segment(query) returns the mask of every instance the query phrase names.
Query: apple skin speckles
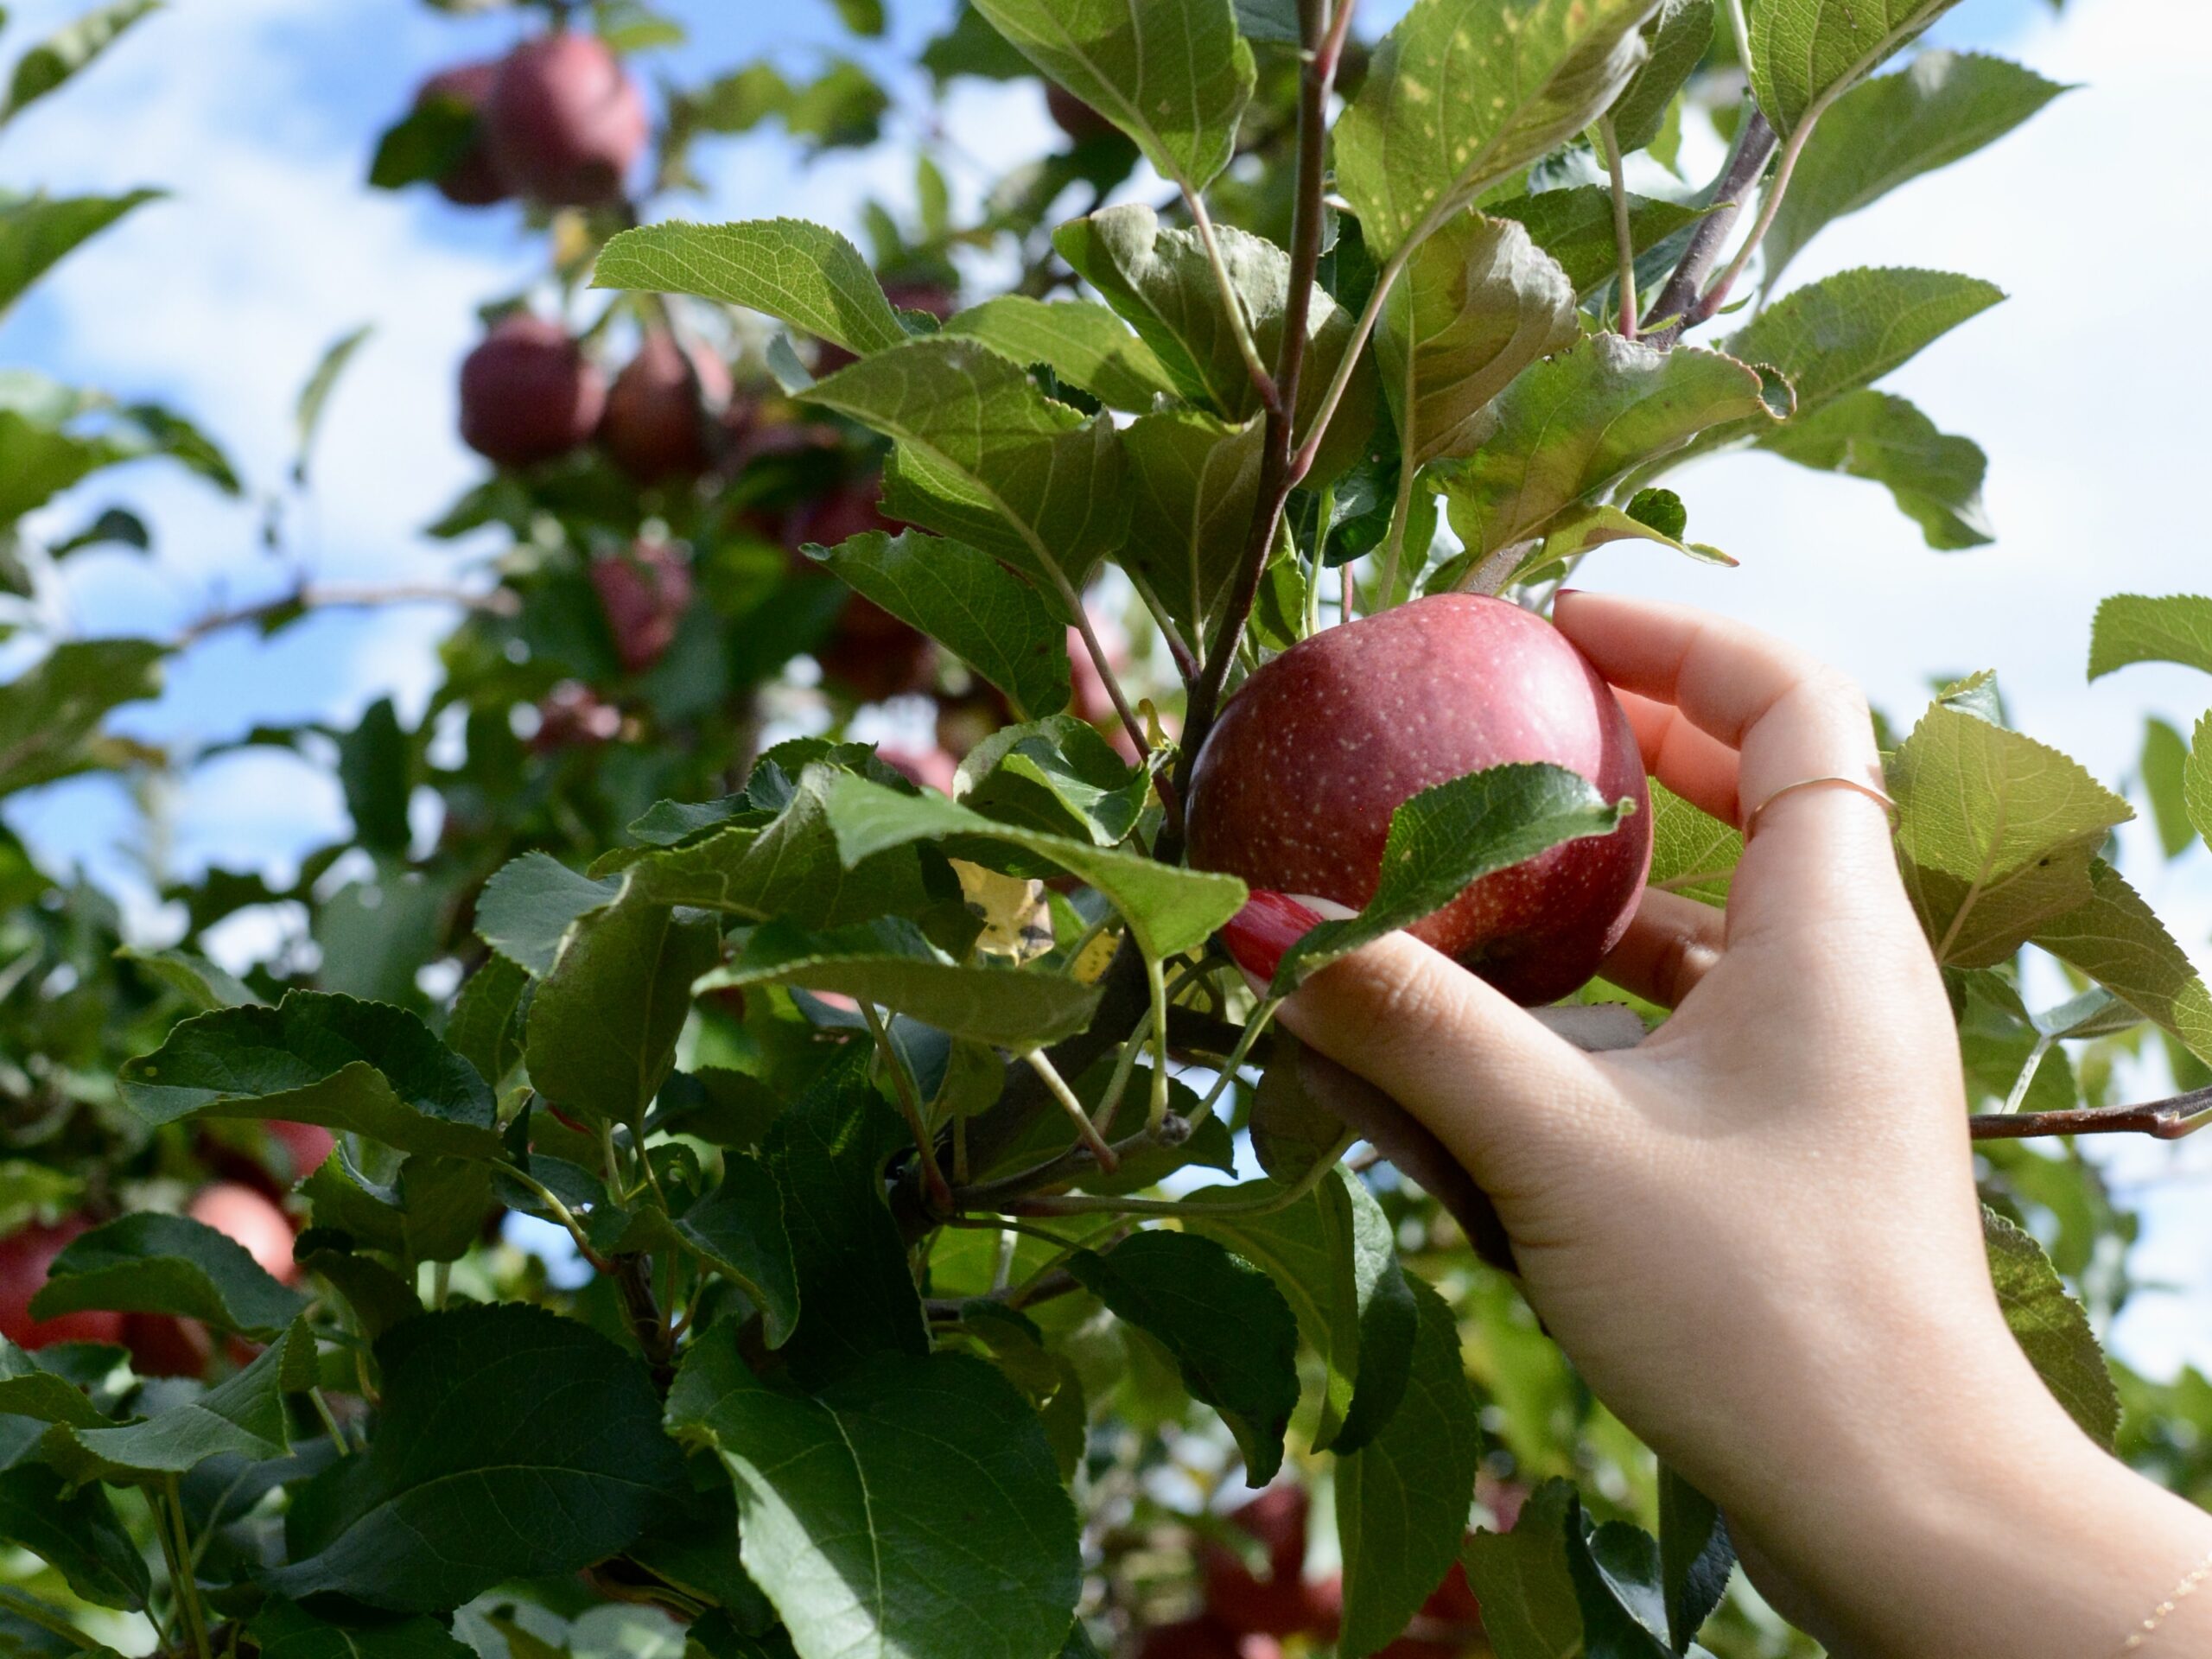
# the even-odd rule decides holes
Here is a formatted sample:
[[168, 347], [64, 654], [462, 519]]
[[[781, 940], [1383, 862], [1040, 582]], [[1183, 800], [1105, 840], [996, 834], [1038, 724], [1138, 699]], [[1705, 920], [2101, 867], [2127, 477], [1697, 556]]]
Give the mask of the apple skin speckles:
[[1507, 762], [1549, 761], [1587, 777], [1607, 798], [1633, 799], [1637, 810], [1610, 836], [1567, 842], [1521, 865], [1486, 876], [1411, 930], [1526, 1006], [1565, 997], [1588, 979], [1632, 918], [1649, 868], [1652, 841], [1648, 790], [1634, 734], [1617, 698], [1577, 649], [1545, 620], [1507, 602], [1478, 594], [1435, 595], [1314, 635], [1264, 665], [1229, 701], [1198, 760], [1191, 789], [1191, 863], [1237, 875], [1255, 887], [1309, 894], [1358, 907], [1372, 898], [1393, 810], [1410, 795], [1470, 772]]

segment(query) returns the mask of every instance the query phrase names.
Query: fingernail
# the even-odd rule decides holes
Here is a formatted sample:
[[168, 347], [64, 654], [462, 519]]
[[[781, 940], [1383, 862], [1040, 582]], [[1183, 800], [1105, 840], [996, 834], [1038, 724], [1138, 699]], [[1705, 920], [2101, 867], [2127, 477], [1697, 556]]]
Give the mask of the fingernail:
[[1569, 587], [1562, 587], [1555, 590], [1554, 600], [1566, 597], [1580, 595], [1585, 590]]
[[1242, 909], [1218, 931], [1222, 944], [1243, 970], [1262, 986], [1271, 981], [1283, 956], [1294, 943], [1325, 918], [1317, 912], [1281, 893], [1255, 889]]

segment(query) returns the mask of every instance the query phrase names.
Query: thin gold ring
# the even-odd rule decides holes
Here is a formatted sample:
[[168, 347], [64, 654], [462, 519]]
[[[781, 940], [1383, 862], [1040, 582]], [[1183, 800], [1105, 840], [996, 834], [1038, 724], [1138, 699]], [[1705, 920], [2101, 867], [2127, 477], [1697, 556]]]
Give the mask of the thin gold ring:
[[1893, 832], [1900, 823], [1900, 810], [1895, 800], [1882, 789], [1862, 779], [1837, 775], [1823, 775], [1796, 780], [1772, 791], [1744, 820], [1743, 834], [1747, 845], [1757, 830], [1760, 817], [1777, 801], [1789, 794], [1820, 787], [1840, 786], [1865, 796], [1882, 805], [1889, 817]]

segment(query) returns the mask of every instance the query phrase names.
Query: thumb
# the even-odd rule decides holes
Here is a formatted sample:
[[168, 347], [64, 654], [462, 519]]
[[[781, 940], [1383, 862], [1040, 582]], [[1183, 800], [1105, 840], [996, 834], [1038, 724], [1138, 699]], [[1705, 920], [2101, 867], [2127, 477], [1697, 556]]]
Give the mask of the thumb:
[[1277, 1016], [1300, 1040], [1393, 1096], [1445, 1144], [1491, 1194], [1507, 1198], [1527, 1185], [1532, 1152], [1558, 1138], [1579, 1105], [1594, 1104], [1600, 1085], [1595, 1069], [1580, 1051], [1456, 962], [1402, 931], [1389, 935], [1314, 975], [1283, 1005]]

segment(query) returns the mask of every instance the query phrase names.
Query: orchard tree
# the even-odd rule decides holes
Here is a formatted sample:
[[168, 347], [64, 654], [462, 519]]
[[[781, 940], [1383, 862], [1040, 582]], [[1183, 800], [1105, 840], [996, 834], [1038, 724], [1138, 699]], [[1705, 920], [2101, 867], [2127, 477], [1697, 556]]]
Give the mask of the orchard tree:
[[[1599, 546], [1717, 563], [1673, 483], [1695, 456], [1739, 448], [1885, 486], [1931, 550], [1986, 543], [1981, 451], [1877, 382], [2002, 296], [1974, 276], [1897, 266], [1780, 287], [1789, 261], [1829, 222], [2005, 135], [2063, 89], [2003, 60], [1913, 48], [1948, 0], [1418, 0], [1378, 39], [1350, 0], [972, 0], [922, 55], [929, 79], [1027, 82], [1066, 142], [961, 208], [927, 142], [908, 218], [871, 204], [866, 249], [815, 223], [681, 221], [698, 146], [770, 123], [809, 152], [877, 143], [893, 98], [855, 58], [746, 63], [698, 86], [639, 69], [682, 26], [633, 1], [512, 6], [510, 52], [433, 73], [374, 145], [369, 178], [543, 232], [545, 278], [493, 304], [459, 377], [461, 435], [491, 469], [430, 531], [456, 550], [442, 681], [419, 722], [380, 700], [350, 727], [257, 728], [245, 741], [334, 757], [352, 829], [286, 882], [222, 868], [165, 883], [183, 933], [165, 949], [128, 939], [113, 899], [0, 840], [0, 1533], [6, 1651], [449, 1659], [683, 1654], [721, 1659], [1780, 1655], [1811, 1650], [1738, 1586], [1724, 1518], [1595, 1402], [1517, 1296], [1510, 1247], [1480, 1190], [1408, 1114], [1272, 1026], [1304, 977], [1391, 929], [1413, 928], [1588, 1046], [1633, 1042], [1666, 1014], [1592, 976], [1648, 885], [1721, 904], [1743, 836], [1645, 778], [1613, 695], [1544, 618], [1557, 588]], [[2212, 1498], [2212, 1388], [2133, 1377], [2091, 1336], [2127, 1297], [2133, 1221], [2068, 1136], [2199, 1128], [2212, 1093], [2116, 1104], [2123, 1060], [2212, 1084], [2212, 996], [2105, 850], [2129, 802], [2007, 721], [1986, 674], [1883, 732], [1903, 874], [1959, 1015], [1994, 1279], [2029, 1357], [2086, 1430], [2179, 1490]], [[239, 491], [217, 449], [177, 414], [11, 373], [0, 379], [0, 569], [28, 637], [78, 550], [152, 537], [119, 505], [75, 530], [36, 510], [111, 465], [159, 454]], [[106, 729], [172, 658], [221, 631], [425, 595], [301, 582], [164, 639], [52, 639], [0, 694], [0, 795], [99, 769], [144, 784], [194, 765]], [[2158, 658], [2212, 670], [2212, 598], [2119, 596], [2093, 620], [2090, 676]], [[2170, 856], [2212, 831], [2212, 727], [2151, 728], [2139, 783]], [[0, 207], [0, 304], [145, 195]], [[122, 0], [22, 54], [3, 118], [60, 86], [150, 8]], [[220, 924], [277, 905], [307, 918], [257, 961], [216, 966]], [[290, 499], [352, 334], [302, 388]], [[1717, 172], [1684, 180], [1685, 131], [1709, 124], [1726, 143]], [[874, 0], [839, 0], [856, 35], [886, 29]]]

